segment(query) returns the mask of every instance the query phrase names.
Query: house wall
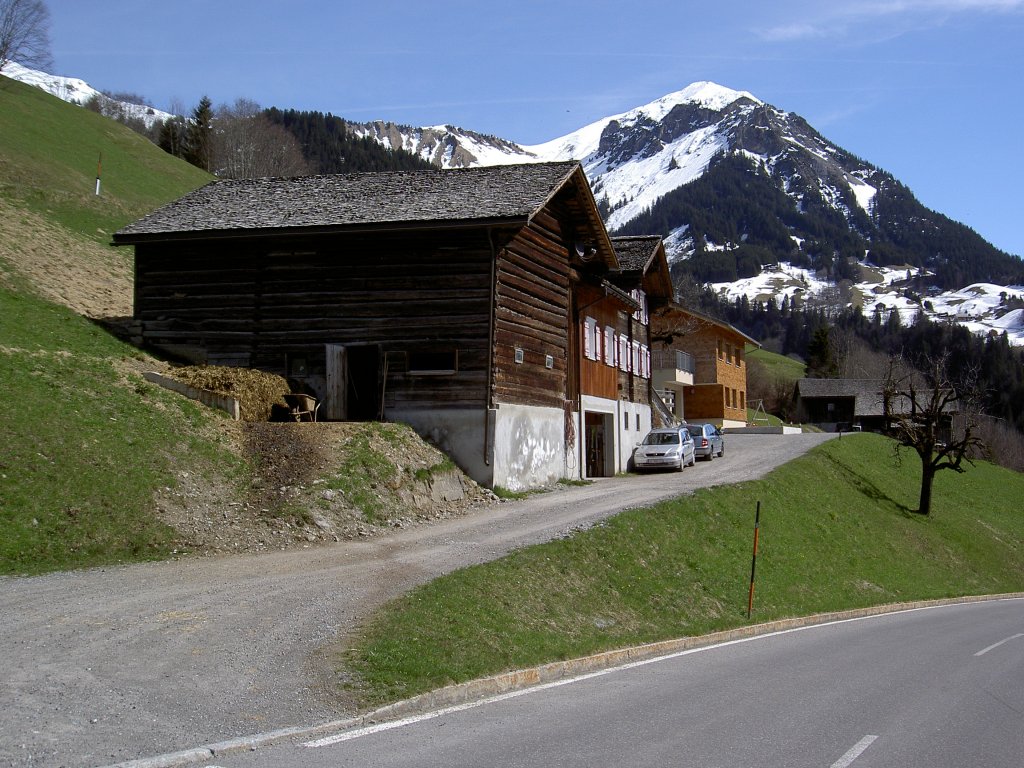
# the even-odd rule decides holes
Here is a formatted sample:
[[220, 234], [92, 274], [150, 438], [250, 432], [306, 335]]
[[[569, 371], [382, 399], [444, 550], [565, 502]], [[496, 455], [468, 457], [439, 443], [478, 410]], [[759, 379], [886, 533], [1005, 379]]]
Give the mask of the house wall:
[[746, 424], [747, 366], [742, 342], [725, 333], [716, 326], [706, 326], [676, 342], [675, 346], [693, 356], [696, 364], [693, 386], [683, 387], [685, 419], [690, 420], [712, 421], [720, 425], [731, 426], [741, 426]]
[[493, 413], [494, 418], [493, 484], [515, 491], [551, 484], [564, 477], [568, 478], [565, 411], [561, 408], [501, 404]]
[[[539, 213], [500, 251], [496, 262], [493, 359], [494, 371], [493, 394], [495, 403], [512, 403], [534, 405], [562, 409], [567, 390], [569, 335], [569, 258], [566, 242], [571, 236], [568, 212], [559, 211], [556, 202]], [[521, 350], [521, 359], [517, 360], [516, 350]]]
[[610, 476], [627, 471], [632, 468], [632, 456], [636, 443], [640, 442], [652, 427], [652, 415], [650, 405], [635, 403], [620, 399], [610, 399], [584, 395], [580, 398], [585, 422], [587, 414], [600, 414], [605, 417], [603, 421], [605, 425], [605, 460], [598, 474], [591, 474], [587, 469], [588, 465], [587, 456], [591, 447], [588, 443], [588, 436], [585, 427], [580, 434], [580, 449], [579, 460], [581, 471], [581, 477]]

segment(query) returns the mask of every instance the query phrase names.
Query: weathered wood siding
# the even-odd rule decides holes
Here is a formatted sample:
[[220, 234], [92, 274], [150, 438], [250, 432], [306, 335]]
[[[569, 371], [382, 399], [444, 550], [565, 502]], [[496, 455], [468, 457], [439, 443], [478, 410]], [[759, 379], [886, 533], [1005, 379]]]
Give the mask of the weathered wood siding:
[[[384, 394], [386, 407], [485, 406], [489, 358], [490, 294], [492, 247], [484, 233], [467, 231], [396, 236], [314, 238], [302, 241], [233, 240], [180, 243], [141, 244], [136, 246], [136, 319], [141, 322], [145, 342], [214, 364], [245, 365], [289, 376], [296, 360], [305, 361], [307, 376], [323, 376], [326, 344], [379, 345], [382, 376], [385, 359], [389, 364]], [[409, 355], [457, 352], [458, 369], [450, 375], [415, 376], [406, 371]]]
[[[502, 249], [497, 260], [495, 294], [494, 401], [562, 408], [567, 395], [569, 319], [569, 247], [571, 240], [566, 224], [567, 216], [554, 204], [541, 212]], [[516, 348], [523, 351], [523, 361], [517, 364], [515, 357]], [[545, 367], [547, 356], [552, 357], [552, 368]]]
[[[615, 328], [617, 334], [625, 329], [620, 320], [619, 305], [608, 298], [603, 290], [593, 286], [580, 285], [577, 290], [577, 305], [579, 309], [579, 336], [581, 340], [576, 351], [580, 361], [580, 390], [582, 394], [611, 399], [618, 399], [618, 382], [619, 376], [617, 366], [608, 364], [605, 359], [604, 329], [608, 326]], [[582, 339], [586, 317], [593, 317], [601, 330], [600, 359], [596, 360], [585, 357], [585, 347]]]

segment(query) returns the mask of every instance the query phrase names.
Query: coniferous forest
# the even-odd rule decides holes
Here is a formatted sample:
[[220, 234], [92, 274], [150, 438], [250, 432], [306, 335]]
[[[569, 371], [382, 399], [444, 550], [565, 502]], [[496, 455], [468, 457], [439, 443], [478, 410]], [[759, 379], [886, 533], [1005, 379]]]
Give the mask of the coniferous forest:
[[297, 139], [303, 155], [313, 172], [321, 174], [411, 170], [433, 168], [431, 164], [405, 151], [388, 149], [373, 139], [354, 135], [342, 118], [326, 113], [271, 108], [263, 112], [272, 122], [283, 127]]

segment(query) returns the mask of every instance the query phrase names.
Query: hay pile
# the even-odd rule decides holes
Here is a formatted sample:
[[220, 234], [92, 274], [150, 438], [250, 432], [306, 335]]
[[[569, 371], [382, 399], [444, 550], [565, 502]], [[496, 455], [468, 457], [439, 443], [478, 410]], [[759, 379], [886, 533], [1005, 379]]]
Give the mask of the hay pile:
[[170, 374], [175, 378], [194, 387], [234, 397], [239, 401], [241, 420], [252, 422], [264, 422], [269, 420], [275, 405], [286, 407], [283, 395], [290, 392], [289, 384], [283, 377], [253, 369], [218, 366], [187, 366], [173, 369]]

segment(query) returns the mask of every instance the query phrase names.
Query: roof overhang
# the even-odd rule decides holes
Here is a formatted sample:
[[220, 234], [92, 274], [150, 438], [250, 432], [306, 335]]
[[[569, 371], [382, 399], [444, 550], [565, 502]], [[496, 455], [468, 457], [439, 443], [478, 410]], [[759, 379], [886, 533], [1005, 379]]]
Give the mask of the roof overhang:
[[317, 237], [329, 235], [352, 235], [368, 233], [397, 233], [458, 230], [462, 231], [513, 228], [524, 226], [528, 222], [528, 217], [509, 217], [511, 218], [477, 219], [461, 221], [434, 221], [383, 223], [316, 227], [280, 227], [276, 228], [203, 230], [158, 233], [114, 234], [111, 244], [115, 246], [135, 245], [148, 243], [227, 240]]

